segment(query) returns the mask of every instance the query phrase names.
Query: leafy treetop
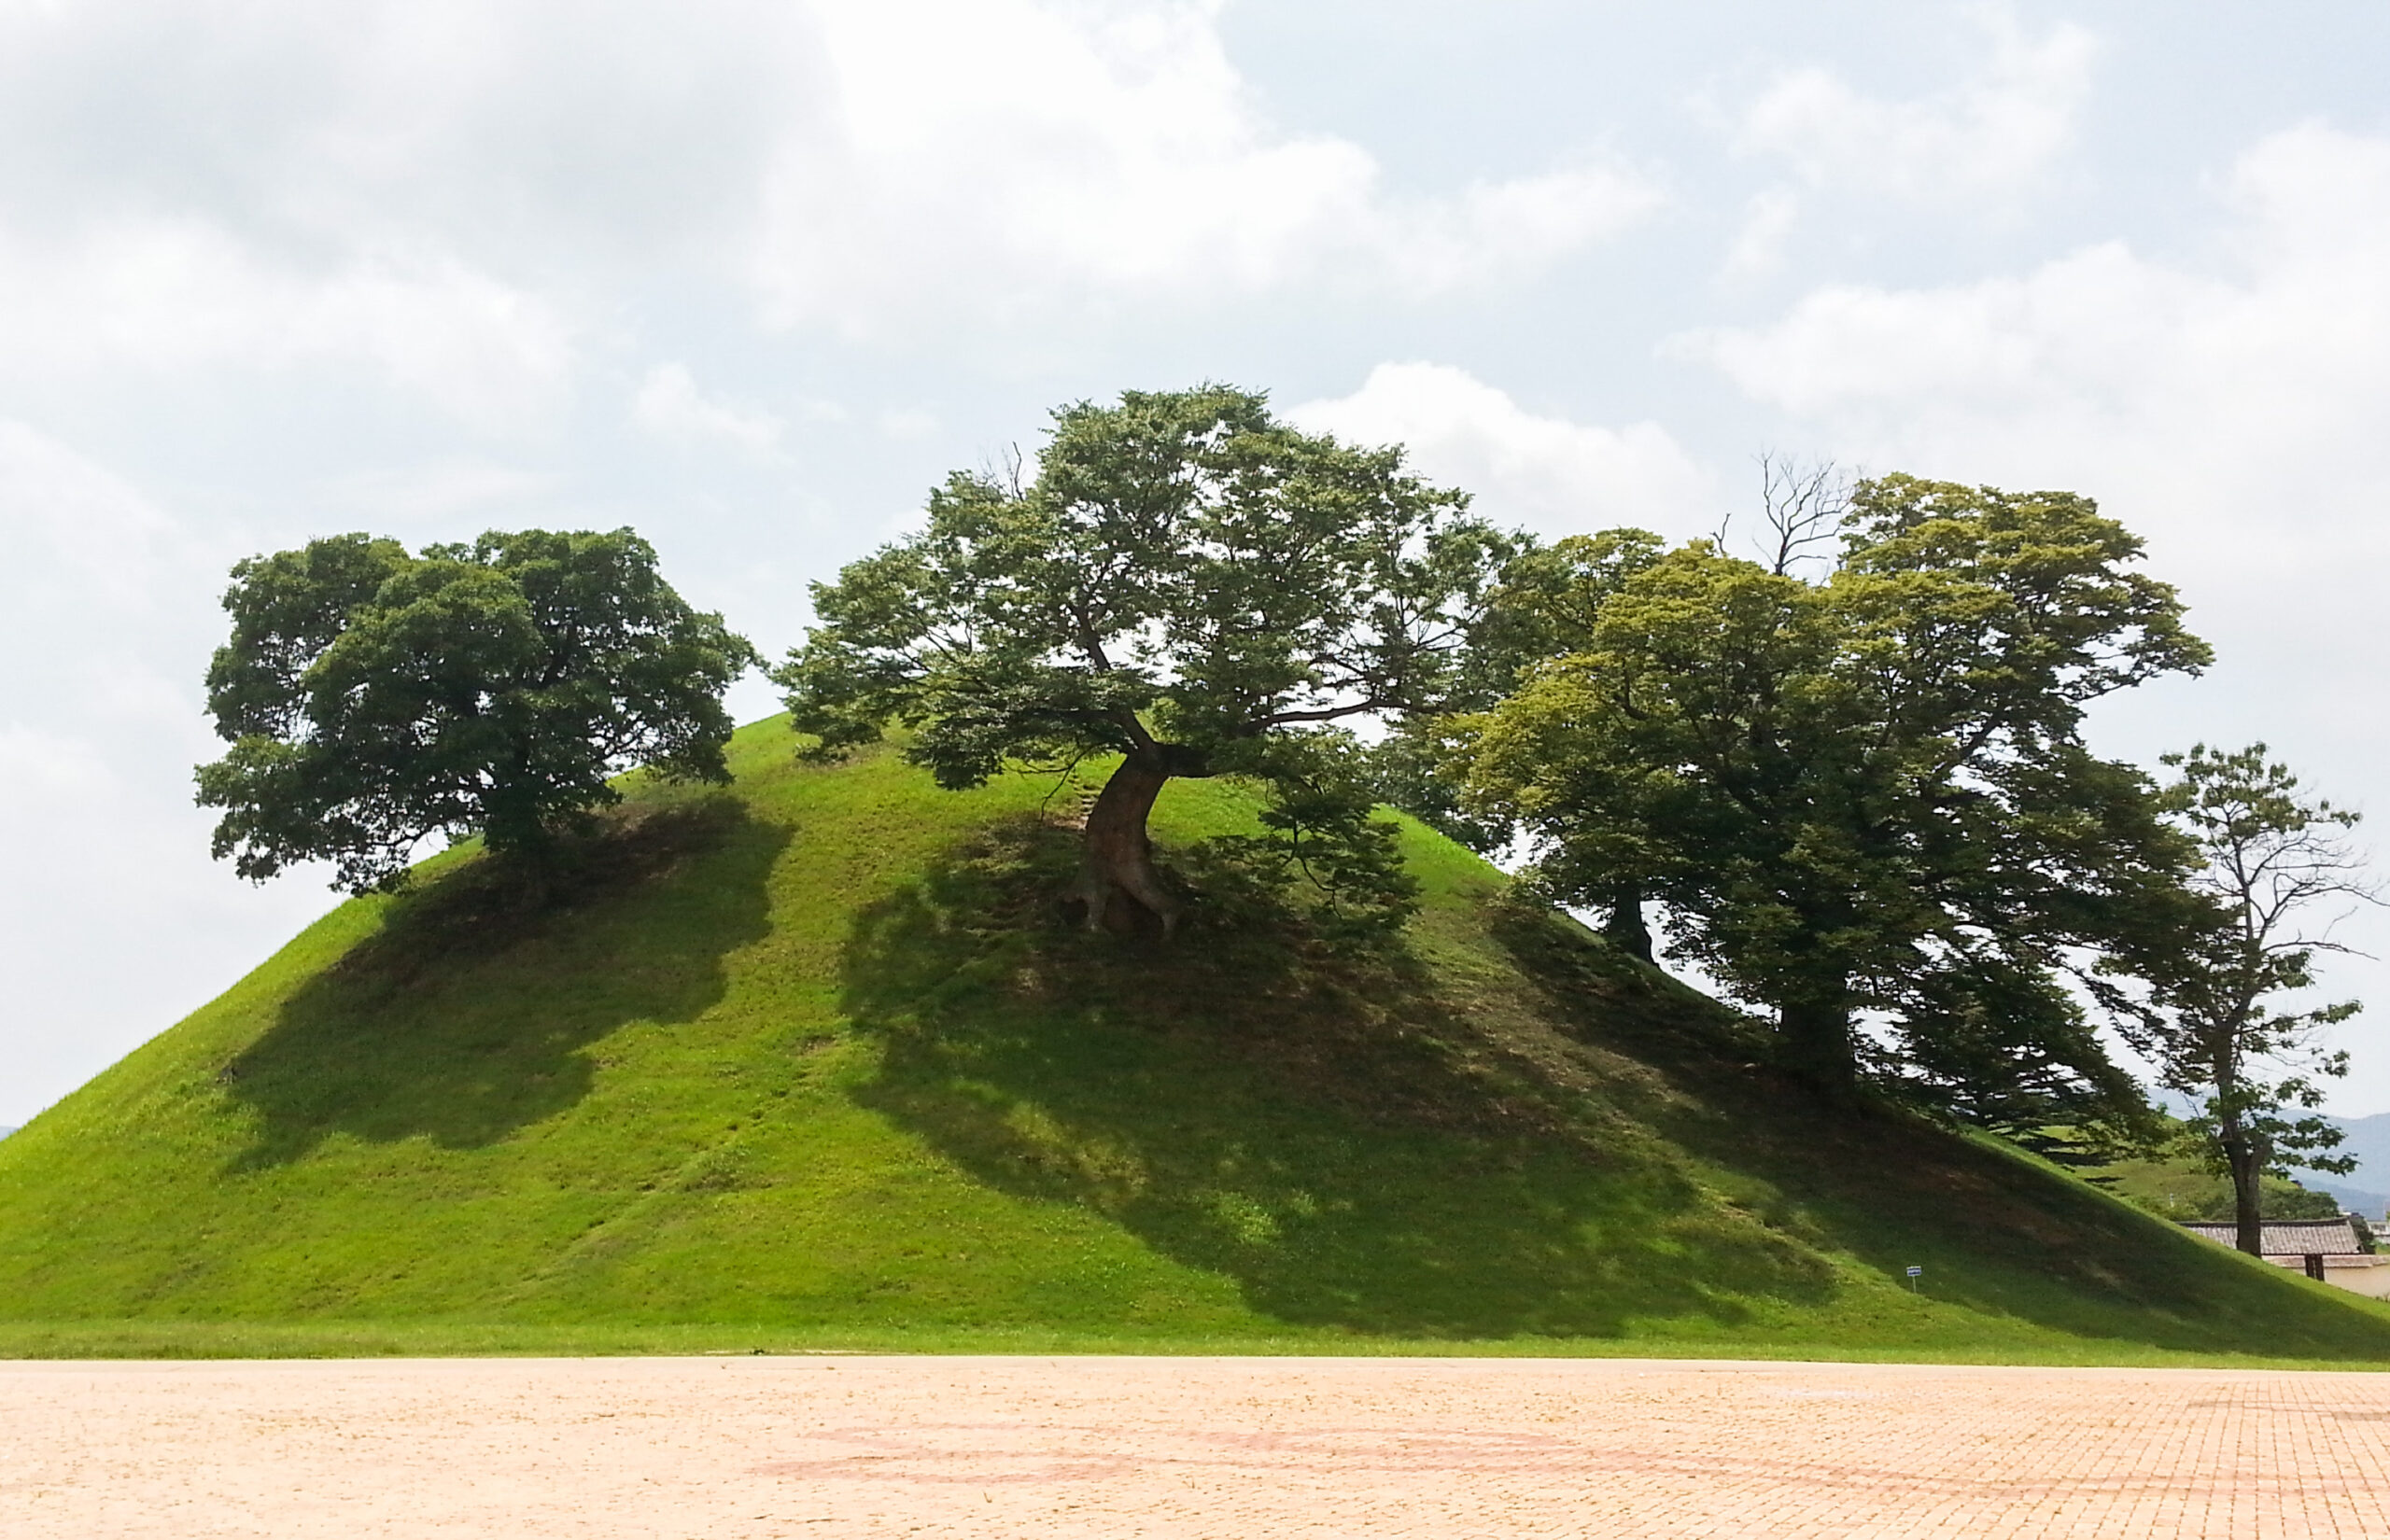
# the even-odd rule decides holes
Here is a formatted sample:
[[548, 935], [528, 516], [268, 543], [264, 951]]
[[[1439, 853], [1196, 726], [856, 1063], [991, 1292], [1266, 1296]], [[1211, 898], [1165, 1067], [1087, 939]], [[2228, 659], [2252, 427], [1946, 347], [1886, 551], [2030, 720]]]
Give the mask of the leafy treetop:
[[1455, 689], [1469, 623], [1508, 540], [1466, 513], [1466, 497], [1405, 474], [1398, 449], [1357, 449], [1278, 421], [1259, 394], [1210, 385], [1061, 409], [1031, 484], [960, 471], [931, 495], [924, 528], [853, 564], [812, 592], [819, 623], [778, 672], [795, 726], [829, 752], [878, 739], [892, 720], [915, 730], [906, 753], [950, 788], [978, 783], [1007, 762], [1066, 762], [1106, 753], [1124, 757], [1089, 819], [1087, 893], [1090, 924], [1118, 892], [1170, 921], [1176, 908], [1147, 860], [1143, 826], [1154, 796], [1170, 777], [1241, 773], [1293, 787], [1342, 761], [1304, 739], [1329, 723], [1428, 709]]
[[2091, 1084], [2116, 1099], [2130, 1096], [2057, 979], [2068, 947], [2099, 938], [2140, 884], [2172, 879], [2183, 852], [2158, 822], [2142, 776], [2089, 754], [2078, 732], [2086, 703], [2163, 672], [2198, 670], [2207, 659], [2169, 586], [2130, 569], [2141, 543], [2085, 498], [2057, 492], [2019, 495], [1894, 475], [1859, 485], [1844, 520], [1841, 559], [1821, 581], [1725, 555], [1707, 540], [1662, 553], [1647, 535], [1613, 534], [1605, 557], [1511, 587], [1524, 633], [1544, 627], [1551, 649], [1511, 697], [1479, 720], [1466, 762], [1477, 807], [1519, 821], [1542, 848], [1545, 876], [1576, 902], [1609, 903], [1621, 888], [1652, 896], [1675, 920], [1676, 945], [1739, 994], [1776, 1010], [1787, 1059], [1821, 1082], [1846, 1085], [1858, 1069], [1862, 1017], [1889, 1025], [1894, 1066], [1945, 1094], [2038, 1117], [2048, 1096]]
[[200, 805], [223, 808], [213, 847], [245, 876], [262, 881], [296, 861], [330, 860], [340, 887], [359, 892], [399, 882], [417, 844], [435, 833], [482, 832], [491, 850], [542, 865], [561, 830], [617, 796], [608, 778], [636, 763], [668, 776], [723, 780], [730, 722], [719, 697], [755, 654], [715, 616], [694, 611], [658, 574], [652, 546], [626, 528], [608, 533], [493, 532], [470, 544], [431, 545], [415, 556], [395, 540], [346, 534], [237, 564], [225, 602], [233, 631], [208, 668], [209, 708], [232, 751], [197, 772]]

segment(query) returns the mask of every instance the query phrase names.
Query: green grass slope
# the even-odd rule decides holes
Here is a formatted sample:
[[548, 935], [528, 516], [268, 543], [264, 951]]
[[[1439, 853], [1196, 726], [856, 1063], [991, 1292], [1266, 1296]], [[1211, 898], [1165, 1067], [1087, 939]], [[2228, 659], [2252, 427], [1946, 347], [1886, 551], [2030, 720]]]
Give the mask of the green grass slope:
[[[1265, 914], [1211, 912], [1174, 943], [1079, 934], [1056, 903], [1072, 837], [1040, 814], [1052, 782], [1023, 776], [949, 794], [886, 752], [832, 768], [796, 764], [782, 723], [738, 735], [733, 789], [638, 788], [568, 906], [525, 918], [463, 854], [436, 860], [414, 893], [342, 904], [231, 991], [0, 1143], [0, 1351], [590, 1351], [816, 1345], [1329, 1351], [1447, 1349], [2132, 1362], [2192, 1357], [2390, 1362], [2390, 1312], [2198, 1241], [2038, 1160], [1892, 1115], [1821, 1115], [1766, 1072], [1738, 1019], [1557, 919], [1506, 908], [1491, 869], [1424, 830], [1405, 836], [1428, 902], [1399, 950], [1360, 955]], [[1156, 816], [1166, 846], [1250, 826], [1253, 802], [1231, 784], [1176, 783]]]

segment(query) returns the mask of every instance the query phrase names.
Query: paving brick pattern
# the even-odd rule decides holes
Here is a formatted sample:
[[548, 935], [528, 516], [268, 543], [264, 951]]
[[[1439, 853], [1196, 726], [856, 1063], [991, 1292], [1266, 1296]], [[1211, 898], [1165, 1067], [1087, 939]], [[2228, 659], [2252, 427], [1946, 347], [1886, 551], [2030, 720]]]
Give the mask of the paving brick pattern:
[[2390, 1536], [2390, 1376], [1536, 1360], [815, 1358], [0, 1365], [0, 1533], [15, 1540], [139, 1536], [753, 1538], [774, 1536], [1346, 1537], [2112, 1536]]

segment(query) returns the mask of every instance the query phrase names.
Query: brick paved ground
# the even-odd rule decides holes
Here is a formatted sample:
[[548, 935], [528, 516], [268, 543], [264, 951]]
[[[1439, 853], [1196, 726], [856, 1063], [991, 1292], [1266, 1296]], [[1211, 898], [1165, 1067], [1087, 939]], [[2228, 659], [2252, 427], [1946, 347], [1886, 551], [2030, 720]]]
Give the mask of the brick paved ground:
[[0, 1533], [16, 1540], [134, 1536], [750, 1537], [943, 1536], [2348, 1536], [2390, 1534], [2390, 1376], [1651, 1363], [1645, 1361], [829, 1358], [0, 1365]]

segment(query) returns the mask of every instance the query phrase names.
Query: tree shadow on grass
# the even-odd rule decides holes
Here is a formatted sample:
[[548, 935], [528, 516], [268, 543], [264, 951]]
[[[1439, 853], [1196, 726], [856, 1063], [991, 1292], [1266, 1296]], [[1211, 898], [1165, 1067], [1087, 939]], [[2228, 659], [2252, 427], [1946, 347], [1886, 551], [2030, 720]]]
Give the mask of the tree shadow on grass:
[[1829, 1105], [1766, 1065], [1764, 1034], [1722, 1010], [1652, 1010], [1649, 1003], [1677, 987], [1638, 969], [1568, 920], [1519, 909], [1500, 916], [1495, 931], [1543, 992], [1542, 1010], [1587, 1042], [1626, 1053], [1660, 1071], [1678, 1093], [1638, 1110], [1667, 1139], [1715, 1167], [1741, 1176], [1772, 1223], [1820, 1246], [1847, 1252], [1897, 1281], [1909, 1266], [1922, 1266], [1921, 1292], [1989, 1317], [2006, 1317], [2074, 1336], [2196, 1353], [2242, 1352], [2294, 1357], [2390, 1358], [2390, 1319], [2214, 1254], [2211, 1244], [2014, 1155], [1889, 1104]]
[[688, 804], [618, 812], [570, 851], [566, 874], [544, 906], [526, 908], [522, 884], [495, 861], [471, 860], [391, 900], [380, 929], [299, 988], [283, 1005], [274, 1025], [218, 1074], [231, 1096], [257, 1114], [257, 1140], [233, 1164], [235, 1169], [288, 1164], [336, 1132], [377, 1143], [423, 1137], [450, 1149], [485, 1146], [576, 1104], [589, 1091], [594, 1068], [583, 1049], [629, 1022], [687, 1023], [721, 1000], [725, 987], [723, 958], [766, 933], [766, 876], [791, 834], [752, 819], [736, 799], [720, 794]]
[[1737, 1323], [1762, 1299], [1817, 1304], [1833, 1291], [1832, 1272], [1806, 1251], [1720, 1215], [1670, 1161], [1626, 1140], [1595, 1141], [1530, 1096], [1509, 1095], [1418, 965], [1399, 952], [1326, 947], [1292, 911], [1191, 929], [1171, 944], [1077, 932], [1057, 904], [1075, 858], [1072, 835], [1025, 822], [953, 859], [861, 917], [845, 959], [844, 1001], [853, 1022], [884, 1043], [882, 1071], [858, 1094], [982, 1182], [1005, 1193], [1099, 1212], [1172, 1259], [1234, 1279], [1252, 1309], [1290, 1323], [1409, 1337], [1619, 1336], [1637, 1319], [1688, 1315]]

